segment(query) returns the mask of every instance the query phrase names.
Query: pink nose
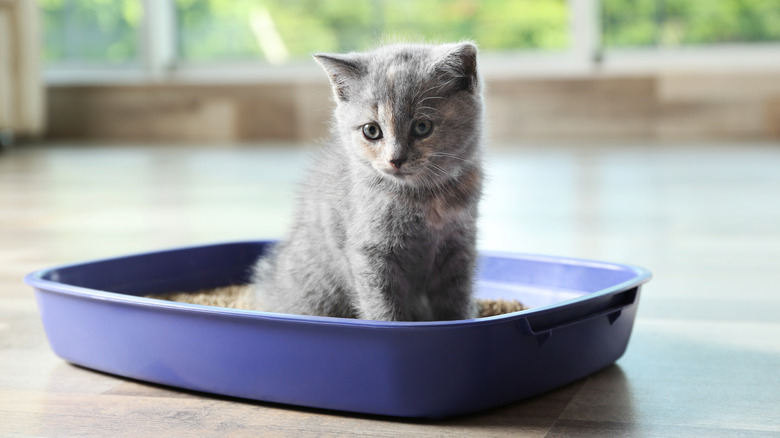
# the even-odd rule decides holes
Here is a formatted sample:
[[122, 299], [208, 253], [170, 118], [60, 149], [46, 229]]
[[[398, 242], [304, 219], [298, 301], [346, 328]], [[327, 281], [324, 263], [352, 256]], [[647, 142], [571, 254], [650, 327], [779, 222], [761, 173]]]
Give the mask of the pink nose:
[[402, 168], [400, 167], [408, 160], [405, 158], [396, 158], [390, 160], [390, 164], [395, 168], [398, 169]]

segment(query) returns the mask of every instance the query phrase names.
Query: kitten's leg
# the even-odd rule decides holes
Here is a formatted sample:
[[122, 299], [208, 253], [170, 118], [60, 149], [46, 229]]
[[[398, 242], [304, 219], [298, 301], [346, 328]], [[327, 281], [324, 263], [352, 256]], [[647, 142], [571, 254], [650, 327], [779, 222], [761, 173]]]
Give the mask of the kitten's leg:
[[430, 284], [429, 294], [430, 306], [435, 320], [454, 320], [476, 318], [479, 310], [476, 301], [473, 296], [473, 285], [476, 260], [476, 252], [473, 245], [451, 243], [440, 252], [436, 262], [437, 273], [434, 283]]
[[361, 269], [356, 272], [355, 285], [355, 307], [357, 311], [358, 318], [370, 320], [385, 320], [390, 321], [400, 319], [397, 310], [393, 308], [391, 297], [398, 294], [398, 287], [383, 277], [384, 272], [371, 271], [367, 269]]
[[396, 321], [413, 320], [414, 316], [409, 307], [411, 303], [409, 295], [409, 280], [401, 273], [398, 263], [394, 262], [392, 254], [372, 248], [354, 253], [350, 256], [354, 279], [355, 307], [359, 319]]
[[[418, 271], [411, 270], [408, 261], [405, 266], [402, 261], [410, 254], [396, 254], [384, 248], [380, 251], [374, 248], [354, 253], [351, 259], [354, 276], [354, 301], [359, 319], [402, 321], [449, 320], [470, 319], [478, 316], [478, 307], [472, 295], [472, 285], [474, 269], [476, 261], [476, 252], [472, 244], [461, 236], [461, 240], [453, 239], [440, 250], [434, 261], [434, 269], [431, 273], [426, 267]], [[421, 289], [427, 284], [427, 290]], [[428, 299], [421, 297], [425, 293]]]

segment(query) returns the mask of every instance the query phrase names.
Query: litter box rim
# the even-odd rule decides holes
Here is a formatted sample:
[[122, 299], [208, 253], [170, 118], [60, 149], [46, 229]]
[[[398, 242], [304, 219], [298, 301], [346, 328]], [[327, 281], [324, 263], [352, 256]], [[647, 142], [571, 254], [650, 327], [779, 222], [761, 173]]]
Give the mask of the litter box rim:
[[521, 259], [527, 261], [562, 264], [574, 266], [632, 272], [633, 277], [628, 280], [594, 292], [587, 292], [580, 296], [551, 304], [489, 317], [446, 321], [385, 321], [319, 316], [288, 314], [254, 310], [247, 310], [168, 301], [116, 292], [104, 291], [60, 282], [43, 278], [49, 274], [66, 269], [145, 256], [214, 247], [224, 247], [246, 245], [272, 245], [278, 240], [248, 240], [192, 245], [115, 256], [53, 266], [33, 271], [24, 277], [24, 282], [35, 289], [84, 299], [104, 301], [148, 309], [153, 308], [176, 311], [193, 312], [204, 315], [269, 320], [293, 323], [352, 327], [366, 329], [416, 330], [430, 328], [446, 328], [466, 325], [471, 326], [492, 324], [512, 319], [519, 319], [553, 310], [558, 311], [565, 307], [574, 306], [579, 302], [615, 294], [633, 288], [637, 288], [651, 280], [652, 275], [649, 270], [635, 265], [552, 255], [490, 250], [478, 250], [478, 260], [493, 257], [507, 259]]

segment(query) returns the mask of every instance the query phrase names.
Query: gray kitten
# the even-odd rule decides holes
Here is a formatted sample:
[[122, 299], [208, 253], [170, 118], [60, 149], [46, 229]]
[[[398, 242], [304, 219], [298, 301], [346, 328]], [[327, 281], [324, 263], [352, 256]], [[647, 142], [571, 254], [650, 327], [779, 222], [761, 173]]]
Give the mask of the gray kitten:
[[256, 264], [253, 288], [257, 308], [272, 312], [402, 321], [451, 320], [477, 317], [477, 308], [471, 291], [476, 258], [476, 223], [483, 176], [481, 161], [482, 97], [476, 62], [477, 48], [471, 43], [443, 45], [393, 45], [362, 53], [314, 55], [330, 77], [336, 103], [331, 142], [322, 150], [307, 179], [290, 234]]

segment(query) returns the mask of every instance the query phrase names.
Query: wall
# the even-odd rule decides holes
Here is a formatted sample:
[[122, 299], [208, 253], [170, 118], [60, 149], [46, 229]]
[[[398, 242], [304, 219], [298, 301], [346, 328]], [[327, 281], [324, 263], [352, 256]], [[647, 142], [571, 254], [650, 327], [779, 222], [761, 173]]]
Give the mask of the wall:
[[[491, 139], [496, 142], [524, 140], [569, 139], [593, 140], [616, 138], [679, 139], [741, 139], [780, 138], [780, 72], [750, 73], [677, 73], [642, 75], [539, 78], [488, 79], [485, 95]], [[322, 81], [292, 81], [288, 83], [211, 85], [163, 84], [123, 86], [49, 86], [48, 91], [49, 138], [62, 139], [197, 141], [220, 142], [274, 140], [309, 141], [326, 136], [331, 107], [329, 86]]]
[[28, 137], [34, 137], [41, 134], [44, 128], [44, 93], [39, 72], [39, 57], [36, 49], [39, 43], [38, 32], [38, 16], [35, 2], [24, 0], [0, 0], [0, 135], [7, 131], [12, 131], [18, 135]]

